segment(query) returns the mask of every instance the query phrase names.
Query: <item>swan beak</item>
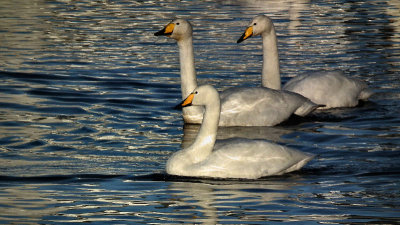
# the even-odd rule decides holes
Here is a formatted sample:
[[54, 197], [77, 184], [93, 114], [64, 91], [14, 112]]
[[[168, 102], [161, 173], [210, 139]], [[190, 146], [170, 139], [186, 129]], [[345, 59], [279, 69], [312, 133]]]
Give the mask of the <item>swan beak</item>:
[[184, 107], [193, 105], [192, 104], [192, 102], [194, 97], [194, 93], [191, 94], [184, 100], [179, 104], [175, 106], [175, 109], [182, 109]]
[[168, 36], [172, 34], [174, 29], [174, 26], [176, 26], [172, 23], [169, 24], [161, 30], [153, 34], [156, 36]]
[[253, 35], [253, 26], [249, 26], [238, 40], [237, 43], [240, 43]]

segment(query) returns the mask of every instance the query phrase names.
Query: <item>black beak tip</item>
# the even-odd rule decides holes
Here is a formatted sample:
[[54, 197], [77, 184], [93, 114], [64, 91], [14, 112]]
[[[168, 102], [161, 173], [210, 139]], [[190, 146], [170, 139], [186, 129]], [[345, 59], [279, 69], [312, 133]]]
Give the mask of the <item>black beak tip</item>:
[[173, 108], [176, 110], [182, 110], [183, 106], [182, 105], [184, 101], [185, 100], [182, 101]]
[[240, 43], [244, 41], [245, 39], [244, 40], [245, 34], [244, 32], [241, 37], [237, 40], [237, 43]]
[[184, 100], [178, 104], [173, 108], [176, 110], [181, 110], [185, 107], [191, 106], [192, 104], [191, 103], [184, 106], [183, 105], [183, 104], [185, 100]]
[[159, 31], [153, 34], [156, 36], [162, 36], [167, 35], [165, 32], [166, 29], [164, 28]]
[[155, 33], [154, 32], [154, 36], [160, 36], [164, 34], [160, 31], [159, 31]]
[[175, 106], [172, 108], [175, 110], [181, 110], [183, 108], [181, 104], [179, 104]]

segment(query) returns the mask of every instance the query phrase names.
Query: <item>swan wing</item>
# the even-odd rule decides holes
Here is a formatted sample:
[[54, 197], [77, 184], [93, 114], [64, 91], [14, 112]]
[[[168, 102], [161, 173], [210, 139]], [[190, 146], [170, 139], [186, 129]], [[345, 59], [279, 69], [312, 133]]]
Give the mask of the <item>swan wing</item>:
[[[316, 105], [305, 98], [297, 94], [284, 91], [275, 90], [261, 87], [245, 88], [236, 87], [238, 88], [230, 88], [220, 93], [221, 101], [221, 111], [220, 126], [272, 126], [280, 123], [286, 120], [294, 113], [305, 104]], [[315, 107], [311, 110], [310, 111], [315, 110]]]
[[357, 105], [359, 99], [365, 100], [372, 95], [373, 91], [369, 90], [367, 84], [360, 80], [346, 77], [342, 72], [336, 71], [331, 71], [329, 72], [316, 72], [314, 73], [301, 75], [293, 78], [284, 85], [283, 89], [290, 91], [295, 92], [308, 98], [313, 102], [319, 104], [324, 105], [328, 108], [341, 107], [352, 107]]
[[240, 178], [255, 179], [261, 177], [281, 174], [299, 169], [314, 157], [314, 155], [276, 144], [262, 140], [236, 139], [229, 139], [218, 143], [217, 143], [211, 155], [205, 160], [197, 164], [193, 165], [192, 170], [195, 171], [197, 176], [229, 178]]

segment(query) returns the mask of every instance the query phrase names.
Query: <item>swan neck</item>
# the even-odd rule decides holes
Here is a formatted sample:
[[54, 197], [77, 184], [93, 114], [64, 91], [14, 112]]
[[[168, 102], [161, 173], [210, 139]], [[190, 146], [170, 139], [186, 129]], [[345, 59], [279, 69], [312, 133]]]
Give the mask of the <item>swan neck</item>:
[[203, 116], [203, 120], [199, 131], [193, 144], [189, 147], [193, 152], [196, 157], [196, 161], [200, 161], [204, 160], [207, 156], [211, 154], [216, 140], [217, 133], [220, 114], [220, 99], [219, 96], [216, 100], [211, 102], [205, 106], [205, 111]]
[[188, 37], [180, 40], [178, 42], [180, 61], [181, 84], [182, 99], [184, 99], [197, 87], [196, 74], [194, 65], [194, 61], [193, 44], [192, 37]]
[[273, 89], [280, 90], [281, 88], [280, 70], [279, 63], [279, 58], [277, 44], [277, 40], [275, 30], [273, 26], [269, 32], [265, 32], [262, 34], [263, 44], [263, 57], [262, 80], [262, 86]]

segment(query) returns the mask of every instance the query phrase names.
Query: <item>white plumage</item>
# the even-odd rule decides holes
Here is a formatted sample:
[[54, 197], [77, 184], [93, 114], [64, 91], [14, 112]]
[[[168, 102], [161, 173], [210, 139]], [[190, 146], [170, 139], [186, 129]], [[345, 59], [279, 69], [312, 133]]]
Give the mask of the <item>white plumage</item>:
[[[221, 118], [219, 124], [221, 126], [273, 126], [286, 120], [293, 114], [304, 116], [316, 109], [318, 105], [298, 94], [285, 91], [278, 91], [263, 87], [243, 87], [239, 88], [229, 88], [221, 93]], [[178, 44], [180, 57], [181, 79], [181, 84], [182, 98], [188, 96], [197, 86], [196, 75], [194, 65], [194, 59], [192, 39], [192, 26], [188, 21], [181, 19], [176, 19], [167, 25], [166, 27], [155, 34], [157, 36], [162, 35], [166, 35], [176, 40]], [[183, 116], [185, 123], [189, 123], [200, 124], [203, 116], [203, 108], [192, 106], [183, 109]]]
[[[287, 82], [282, 89], [297, 93], [309, 99], [314, 103], [326, 106], [322, 108], [353, 107], [357, 105], [359, 100], [367, 100], [373, 93], [368, 87], [365, 82], [357, 79], [346, 77], [342, 72], [336, 71], [330, 71], [326, 72], [318, 72], [296, 76]], [[263, 86], [279, 90], [281, 89], [281, 84], [279, 66], [279, 60], [275, 29], [272, 20], [268, 17], [264, 15], [259, 15], [254, 18], [238, 41], [239, 43], [253, 36], [261, 35], [263, 40], [263, 57], [262, 82]]]
[[188, 98], [183, 101], [182, 106], [193, 105], [206, 107], [202, 124], [194, 142], [188, 147], [173, 154], [167, 162], [166, 167], [167, 173], [172, 175], [204, 177], [233, 178], [255, 179], [266, 176], [279, 175], [300, 169], [315, 156], [312, 154], [303, 152], [263, 140], [255, 140], [239, 138], [228, 139], [216, 142], [216, 138], [220, 113], [220, 98], [218, 93], [210, 84], [197, 87]]
[[305, 75], [296, 76], [287, 82], [283, 87], [283, 89], [298, 93], [311, 99], [314, 103], [326, 105], [324, 108], [351, 107], [357, 106], [360, 100], [366, 100], [374, 93], [368, 87], [366, 83], [358, 79], [346, 77], [341, 71], [331, 71], [329, 72], [317, 72]]

